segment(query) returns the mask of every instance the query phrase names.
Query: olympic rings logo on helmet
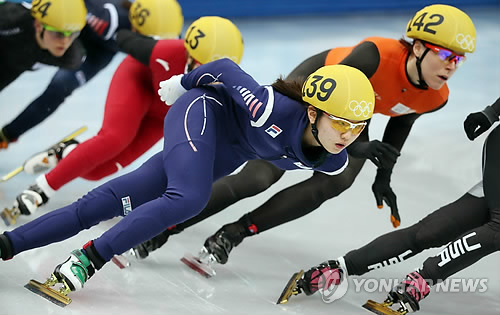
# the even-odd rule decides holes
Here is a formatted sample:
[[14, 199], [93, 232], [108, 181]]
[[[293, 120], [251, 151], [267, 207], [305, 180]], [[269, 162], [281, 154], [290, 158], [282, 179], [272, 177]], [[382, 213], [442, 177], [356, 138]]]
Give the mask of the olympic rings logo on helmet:
[[470, 51], [473, 51], [474, 49], [475, 43], [474, 45], [475, 38], [474, 38], [470, 35], [465, 35], [461, 33], [460, 33], [456, 35], [456, 40], [462, 49]]
[[366, 119], [370, 117], [372, 112], [371, 108], [373, 108], [372, 103], [367, 103], [369, 102], [363, 101], [359, 102], [355, 100], [352, 100], [349, 104], [349, 108], [356, 117], [362, 117]]
[[218, 54], [214, 54], [212, 57], [212, 61], [218, 60], [221, 59], [226, 58], [230, 59], [236, 63], [239, 63], [239, 59], [241, 59], [237, 56], [231, 56]]

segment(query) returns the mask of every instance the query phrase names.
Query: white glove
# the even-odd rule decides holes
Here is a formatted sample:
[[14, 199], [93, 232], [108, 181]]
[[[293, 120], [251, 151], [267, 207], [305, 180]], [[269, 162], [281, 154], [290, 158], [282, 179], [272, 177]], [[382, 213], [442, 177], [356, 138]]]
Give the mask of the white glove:
[[162, 101], [166, 103], [168, 107], [176, 102], [175, 101], [187, 91], [181, 84], [181, 80], [184, 74], [174, 75], [170, 79], [163, 81], [159, 82], [160, 89], [157, 91]]

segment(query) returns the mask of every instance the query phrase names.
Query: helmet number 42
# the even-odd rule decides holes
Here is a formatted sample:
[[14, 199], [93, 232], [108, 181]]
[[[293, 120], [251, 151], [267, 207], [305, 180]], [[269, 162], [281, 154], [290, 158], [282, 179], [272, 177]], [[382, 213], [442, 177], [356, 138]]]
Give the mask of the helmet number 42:
[[431, 28], [431, 27], [439, 25], [444, 21], [444, 17], [440, 14], [433, 14], [429, 17], [427, 22], [425, 24], [424, 21], [425, 17], [427, 16], [428, 12], [424, 12], [419, 16], [417, 17], [408, 24], [408, 28], [407, 31], [409, 32], [411, 31], [411, 27], [416, 27], [419, 32], [421, 27], [424, 27], [423, 31], [431, 34], [435, 34], [436, 32], [435, 30]]

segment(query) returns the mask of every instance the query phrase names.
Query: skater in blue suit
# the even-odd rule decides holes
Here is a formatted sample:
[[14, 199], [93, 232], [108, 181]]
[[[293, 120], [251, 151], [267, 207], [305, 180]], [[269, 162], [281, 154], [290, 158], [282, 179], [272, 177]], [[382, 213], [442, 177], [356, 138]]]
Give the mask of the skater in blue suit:
[[[252, 159], [265, 159], [284, 169], [310, 169], [331, 174], [341, 173], [348, 163], [347, 153], [344, 149], [358, 137], [373, 113], [374, 93], [370, 82], [362, 72], [352, 67], [343, 65], [324, 66], [313, 73], [303, 82], [291, 82], [279, 79], [270, 86], [261, 86], [230, 59], [226, 58], [200, 66], [187, 74], [176, 76], [160, 83], [160, 95], [167, 104], [173, 104], [165, 119], [163, 151], [156, 154], [135, 171], [117, 178], [91, 191], [73, 204], [51, 212], [12, 231], [0, 234], [0, 254], [4, 261], [24, 251], [64, 240], [102, 221], [119, 216], [125, 217], [98, 238], [87, 243], [82, 249], [74, 250], [65, 262], [57, 266], [52, 276], [54, 284], [60, 282], [64, 284], [66, 293], [80, 289], [89, 278], [116, 254], [121, 254], [136, 245], [149, 239], [171, 226], [197, 215], [205, 206], [209, 199], [213, 181], [229, 174], [245, 162]], [[192, 45], [203, 37], [193, 39]]]

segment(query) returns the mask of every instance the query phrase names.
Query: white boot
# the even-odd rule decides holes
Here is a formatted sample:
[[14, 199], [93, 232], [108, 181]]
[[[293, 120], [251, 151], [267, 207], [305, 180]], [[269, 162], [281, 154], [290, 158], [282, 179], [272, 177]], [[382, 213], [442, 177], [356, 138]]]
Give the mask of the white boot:
[[30, 215], [34, 213], [37, 208], [47, 203], [50, 197], [54, 195], [55, 191], [50, 187], [46, 180], [45, 175], [40, 175], [37, 179], [35, 184], [31, 186], [16, 197], [14, 204], [14, 208], [18, 208], [23, 215]]
[[24, 164], [24, 171], [29, 174], [35, 174], [48, 171], [50, 169], [56, 166], [60, 160], [67, 156], [79, 143], [73, 139], [63, 142], [59, 143], [45, 151], [40, 152], [36, 154], [27, 160]]
[[64, 281], [72, 291], [81, 290], [86, 282], [95, 271], [93, 267], [89, 258], [85, 254], [83, 250], [80, 249], [72, 251], [69, 258], [63, 263], [57, 266], [54, 271], [54, 275], [61, 281]]

